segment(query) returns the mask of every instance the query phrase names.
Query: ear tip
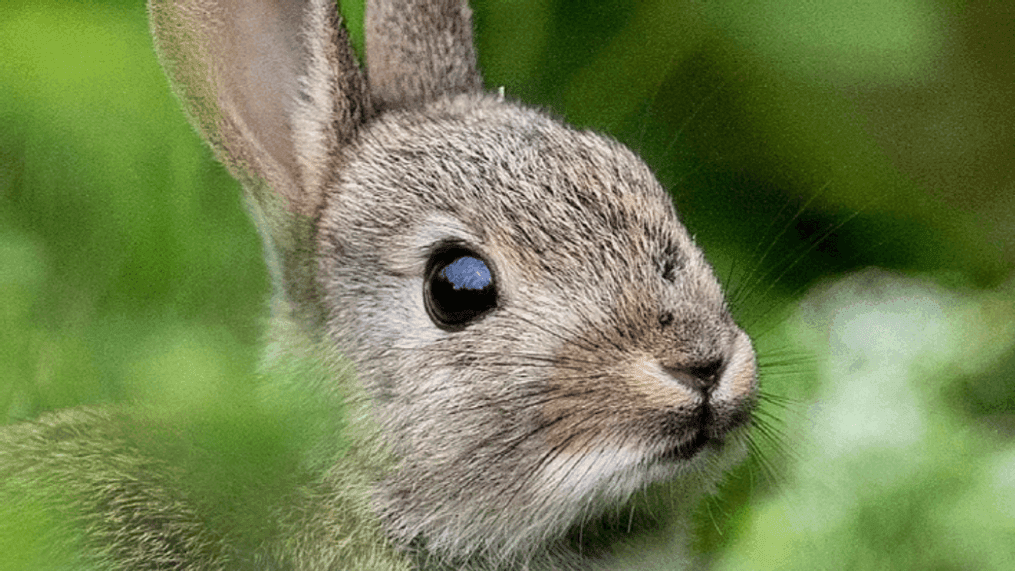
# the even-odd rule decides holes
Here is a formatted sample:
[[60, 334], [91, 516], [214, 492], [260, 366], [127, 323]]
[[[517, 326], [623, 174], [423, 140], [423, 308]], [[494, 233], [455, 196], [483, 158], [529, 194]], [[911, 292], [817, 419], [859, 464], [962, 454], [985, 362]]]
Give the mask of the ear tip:
[[482, 91], [482, 79], [479, 73], [472, 35], [472, 12], [466, 0], [380, 0], [367, 3], [365, 27], [367, 68], [371, 91], [379, 109], [411, 107], [444, 95]]
[[[364, 83], [345, 33], [341, 33], [335, 0], [148, 0], [149, 22], [157, 55], [192, 124], [212, 147], [220, 161], [245, 185], [248, 194], [259, 203], [269, 199], [273, 208], [295, 214], [313, 215], [318, 198], [316, 168], [305, 166], [322, 162], [336, 147], [346, 143], [364, 117], [355, 111], [368, 105]], [[301, 84], [305, 84], [310, 103], [300, 101]]]

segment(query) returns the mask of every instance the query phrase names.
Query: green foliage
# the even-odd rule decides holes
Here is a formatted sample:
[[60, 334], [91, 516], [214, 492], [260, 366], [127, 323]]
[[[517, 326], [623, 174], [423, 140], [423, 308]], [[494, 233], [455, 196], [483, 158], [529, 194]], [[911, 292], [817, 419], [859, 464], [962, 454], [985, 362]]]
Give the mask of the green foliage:
[[171, 351], [165, 337], [200, 337], [208, 365], [249, 374], [267, 285], [254, 231], [244, 215], [237, 186], [210, 158], [182, 116], [153, 55], [141, 5], [100, 9], [77, 4], [36, 2], [6, 9], [0, 24], [0, 149], [0, 184], [4, 256], [3, 307], [7, 315], [3, 351], [13, 356], [14, 371], [5, 367], [0, 399], [7, 419], [22, 418], [82, 402], [110, 402], [134, 397], [133, 388], [148, 381], [144, 363], [157, 351]]
[[0, 571], [16, 571], [39, 570], [56, 571], [60, 570], [83, 569], [76, 555], [76, 548], [80, 539], [71, 532], [66, 532], [59, 516], [30, 494], [17, 497], [4, 495], [4, 502], [0, 507], [0, 557]]
[[1008, 569], [1015, 560], [1015, 447], [1012, 437], [1011, 408], [1001, 415], [995, 411], [971, 417], [950, 402], [960, 387], [972, 384], [985, 386], [1012, 385], [1012, 376], [1003, 366], [1015, 353], [1015, 292], [1010, 287], [996, 293], [948, 291], [925, 280], [868, 272], [822, 286], [806, 297], [786, 327], [818, 356], [817, 376], [822, 381], [806, 418], [787, 418], [788, 442], [798, 453], [784, 467], [786, 481], [765, 499], [755, 498], [750, 515], [740, 520], [729, 549], [718, 555], [718, 569]]

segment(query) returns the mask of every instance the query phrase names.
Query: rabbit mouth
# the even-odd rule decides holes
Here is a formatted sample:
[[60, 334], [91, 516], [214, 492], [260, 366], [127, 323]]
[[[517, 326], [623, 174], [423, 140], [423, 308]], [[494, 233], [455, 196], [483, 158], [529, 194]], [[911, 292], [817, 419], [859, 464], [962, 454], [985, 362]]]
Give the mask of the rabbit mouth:
[[660, 460], [681, 461], [688, 461], [692, 459], [707, 446], [711, 444], [720, 448], [723, 442], [721, 439], [715, 439], [708, 435], [706, 429], [699, 429], [692, 439], [682, 442], [674, 446], [662, 454]]
[[665, 461], [688, 461], [692, 459], [708, 446], [718, 449], [722, 447], [725, 441], [724, 436], [728, 430], [720, 426], [712, 407], [704, 403], [696, 412], [693, 418], [688, 423], [688, 428], [682, 431], [680, 441], [662, 453], [659, 459]]

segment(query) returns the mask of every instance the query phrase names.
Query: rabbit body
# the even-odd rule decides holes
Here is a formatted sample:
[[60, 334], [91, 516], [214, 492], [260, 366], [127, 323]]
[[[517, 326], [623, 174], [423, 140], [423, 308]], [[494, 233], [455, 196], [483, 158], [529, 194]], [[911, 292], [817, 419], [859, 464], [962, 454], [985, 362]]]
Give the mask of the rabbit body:
[[[74, 491], [67, 518], [82, 523], [88, 560], [109, 569], [632, 569], [655, 549], [670, 554], [693, 505], [743, 456], [757, 385], [752, 343], [732, 319], [712, 270], [677, 217], [669, 197], [642, 162], [622, 145], [481, 90], [472, 46], [469, 8], [459, 0], [381, 1], [367, 4], [367, 77], [360, 73], [331, 2], [284, 3], [219, 0], [152, 0], [152, 28], [164, 65], [195, 125], [245, 188], [275, 284], [265, 391], [270, 421], [302, 416], [313, 434], [292, 457], [293, 470], [264, 499], [264, 529], [253, 539], [235, 540], [228, 524], [211, 525], [185, 482], [204, 462], [169, 463], [151, 434], [167, 434], [148, 417], [104, 410], [65, 412], [4, 430], [0, 454], [6, 478], [47, 481]], [[454, 277], [460, 262], [477, 286]]]

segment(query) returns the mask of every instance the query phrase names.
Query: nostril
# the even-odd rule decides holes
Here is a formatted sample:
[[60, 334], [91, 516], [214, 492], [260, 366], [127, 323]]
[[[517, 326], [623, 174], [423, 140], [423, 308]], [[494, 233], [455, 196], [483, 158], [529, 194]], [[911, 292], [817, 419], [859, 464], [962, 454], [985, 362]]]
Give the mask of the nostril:
[[660, 314], [659, 318], [659, 322], [662, 327], [665, 328], [671, 325], [674, 321], [675, 317], [673, 313], [667, 311]]
[[692, 367], [689, 369], [692, 374], [706, 381], [710, 386], [715, 384], [720, 376], [725, 365], [724, 361], [720, 359], [717, 359], [702, 366]]
[[682, 384], [697, 391], [708, 393], [712, 391], [718, 382], [725, 364], [721, 359], [718, 359], [701, 365], [689, 366], [661, 366], [669, 375]]

